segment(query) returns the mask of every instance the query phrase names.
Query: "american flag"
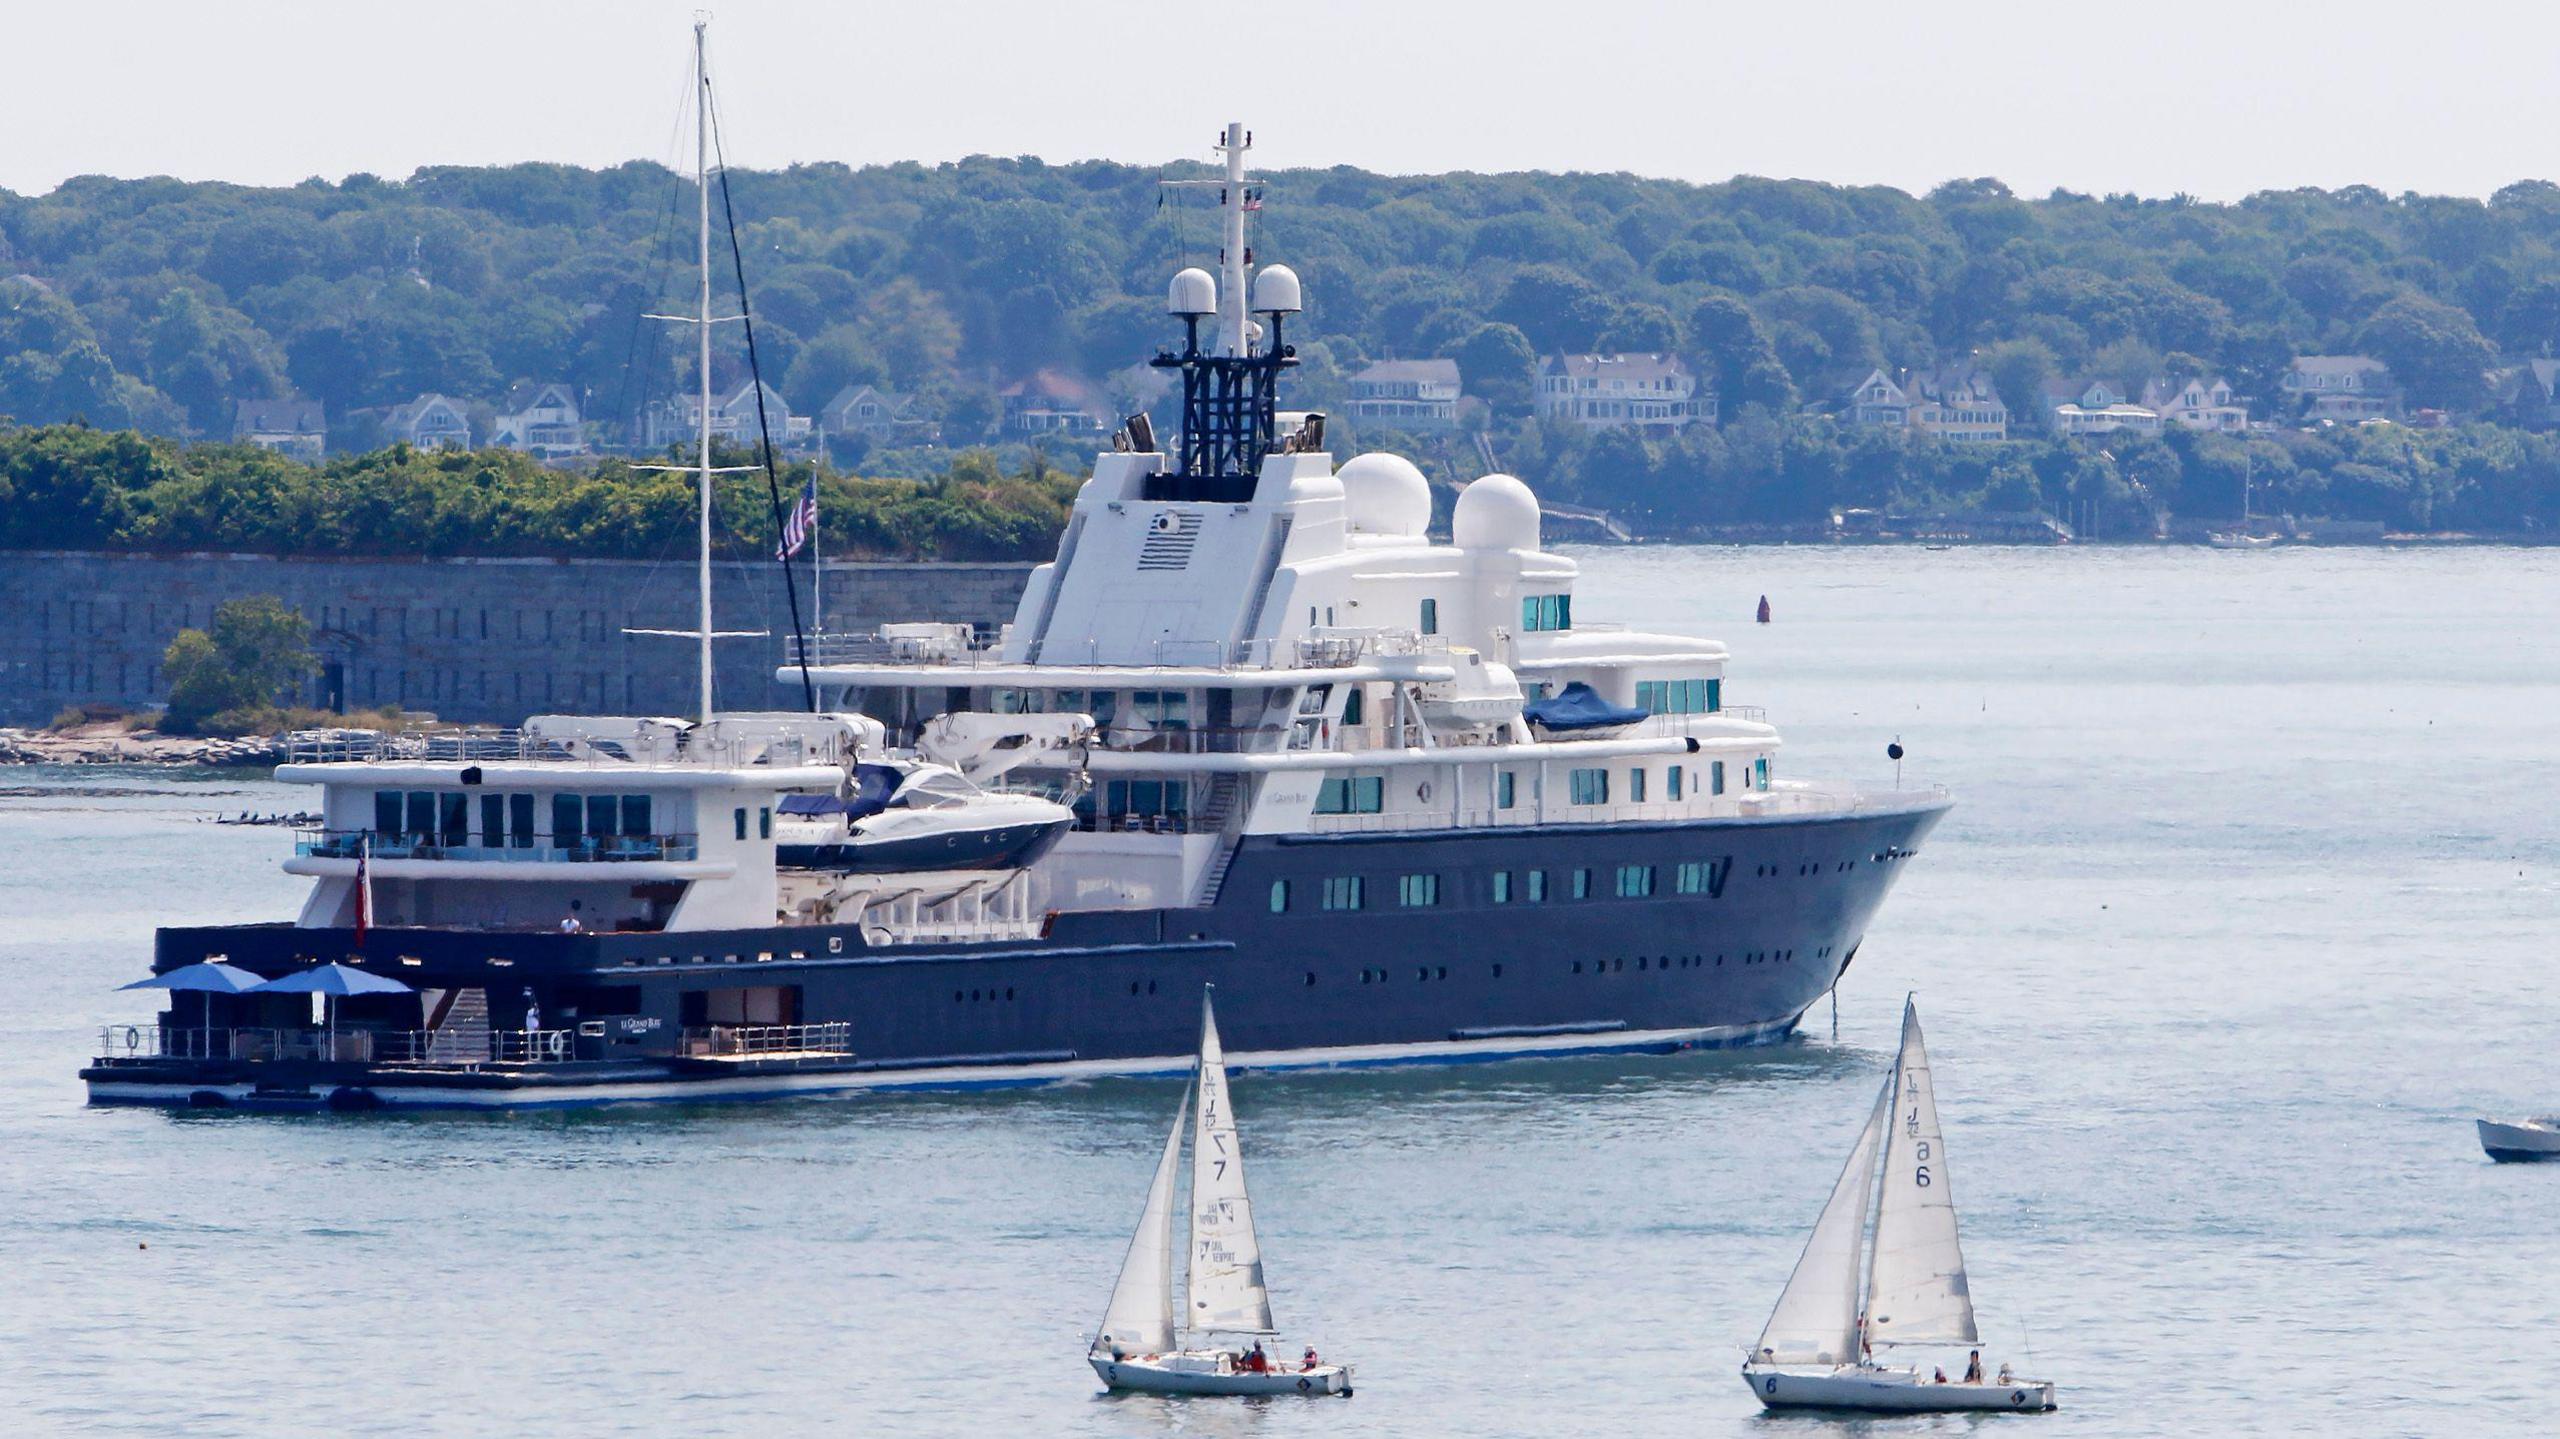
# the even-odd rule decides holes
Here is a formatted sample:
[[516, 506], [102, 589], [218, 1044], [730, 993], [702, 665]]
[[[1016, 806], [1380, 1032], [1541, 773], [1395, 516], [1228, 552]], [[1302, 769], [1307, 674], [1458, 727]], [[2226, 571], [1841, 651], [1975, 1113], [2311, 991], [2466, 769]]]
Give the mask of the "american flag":
[[370, 834], [360, 837], [358, 860], [354, 879], [355, 901], [355, 943], [360, 949], [365, 942], [372, 920], [373, 898], [369, 864]]
[[777, 557], [779, 561], [787, 562], [805, 546], [818, 518], [818, 496], [816, 478], [813, 473], [802, 494], [786, 517], [782, 528]]

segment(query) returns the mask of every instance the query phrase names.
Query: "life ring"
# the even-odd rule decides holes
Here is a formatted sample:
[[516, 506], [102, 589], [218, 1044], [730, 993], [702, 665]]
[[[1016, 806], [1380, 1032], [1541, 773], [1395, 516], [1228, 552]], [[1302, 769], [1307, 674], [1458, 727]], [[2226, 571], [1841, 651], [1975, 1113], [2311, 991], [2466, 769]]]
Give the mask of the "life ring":
[[139, 1036], [138, 1027], [129, 1025], [125, 1031], [126, 1048], [129, 1052], [137, 1050], [139, 1046]]
[[1300, 1377], [1297, 1381], [1297, 1388], [1302, 1393], [1312, 1392], [1313, 1381], [1306, 1377]]
[[1427, 779], [1419, 783], [1417, 787], [1417, 798], [1423, 802], [1429, 802], [1432, 794], [1432, 785]]

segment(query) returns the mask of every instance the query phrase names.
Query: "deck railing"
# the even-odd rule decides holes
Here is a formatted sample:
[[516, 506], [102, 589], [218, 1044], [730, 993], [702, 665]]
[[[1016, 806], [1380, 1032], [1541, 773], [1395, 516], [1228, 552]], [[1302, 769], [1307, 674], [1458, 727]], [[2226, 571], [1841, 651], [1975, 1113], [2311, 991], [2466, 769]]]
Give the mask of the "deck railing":
[[314, 1060], [434, 1067], [473, 1068], [488, 1064], [559, 1062], [577, 1057], [577, 1032], [571, 1029], [462, 1031], [458, 1030], [385, 1030], [367, 1027], [311, 1028], [271, 1027], [188, 1028], [144, 1024], [103, 1026], [96, 1056], [104, 1063], [157, 1059], [253, 1061]]
[[852, 1054], [851, 1025], [847, 1021], [816, 1024], [780, 1025], [719, 1025], [685, 1028], [682, 1037], [682, 1053], [695, 1057], [737, 1058], [803, 1053]]
[[464, 843], [446, 843], [413, 834], [384, 835], [362, 830], [307, 830], [297, 832], [295, 854], [305, 857], [352, 860], [367, 852], [373, 860], [425, 860], [524, 863], [590, 863], [692, 861], [699, 856], [698, 837], [689, 833], [609, 836], [566, 843], [547, 842], [500, 846]]

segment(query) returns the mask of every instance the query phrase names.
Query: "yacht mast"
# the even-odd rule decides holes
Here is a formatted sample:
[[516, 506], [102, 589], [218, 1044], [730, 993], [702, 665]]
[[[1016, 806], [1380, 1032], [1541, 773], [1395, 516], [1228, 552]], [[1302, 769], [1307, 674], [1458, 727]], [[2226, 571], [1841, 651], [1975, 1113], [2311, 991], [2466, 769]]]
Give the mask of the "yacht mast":
[[1245, 213], [1247, 204], [1245, 154], [1251, 144], [1250, 135], [1241, 121], [1229, 123], [1218, 146], [1225, 158], [1226, 179], [1222, 196], [1223, 242], [1221, 253], [1221, 292], [1219, 298], [1219, 353], [1233, 358], [1247, 355], [1248, 274]]
[[712, 512], [713, 478], [710, 419], [712, 400], [711, 357], [712, 308], [710, 195], [708, 182], [709, 158], [710, 95], [705, 38], [708, 16], [697, 14], [694, 25], [696, 59], [698, 234], [698, 376], [697, 473], [699, 494], [698, 613], [699, 655], [699, 719], [706, 724], [713, 718]]

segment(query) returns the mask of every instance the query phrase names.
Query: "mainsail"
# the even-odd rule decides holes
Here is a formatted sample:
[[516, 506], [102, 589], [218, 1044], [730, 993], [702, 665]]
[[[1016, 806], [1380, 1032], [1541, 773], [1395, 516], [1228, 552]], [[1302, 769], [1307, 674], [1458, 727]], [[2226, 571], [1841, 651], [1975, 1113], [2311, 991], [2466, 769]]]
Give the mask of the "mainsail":
[[1893, 1082], [1894, 1100], [1885, 1151], [1867, 1303], [1868, 1336], [1871, 1343], [1978, 1343], [1978, 1334], [1963, 1260], [1930, 1067], [1914, 1005], [1907, 1001], [1900, 1050]]
[[1192, 1184], [1192, 1238], [1188, 1276], [1189, 1307], [1183, 1322], [1194, 1331], [1269, 1334], [1274, 1329], [1229, 1096], [1223, 1054], [1208, 995], [1204, 994]]
[[1806, 1246], [1761, 1336], [1755, 1358], [1768, 1363], [1849, 1365], [1857, 1363], [1861, 1265], [1878, 1151], [1888, 1118], [1893, 1082], [1889, 1076], [1880, 1090], [1868, 1120], [1815, 1225]]
[[1150, 1354], [1171, 1352], [1175, 1346], [1173, 1305], [1171, 1289], [1173, 1196], [1189, 1099], [1186, 1091], [1167, 1139], [1119, 1277], [1095, 1341], [1095, 1352]]

